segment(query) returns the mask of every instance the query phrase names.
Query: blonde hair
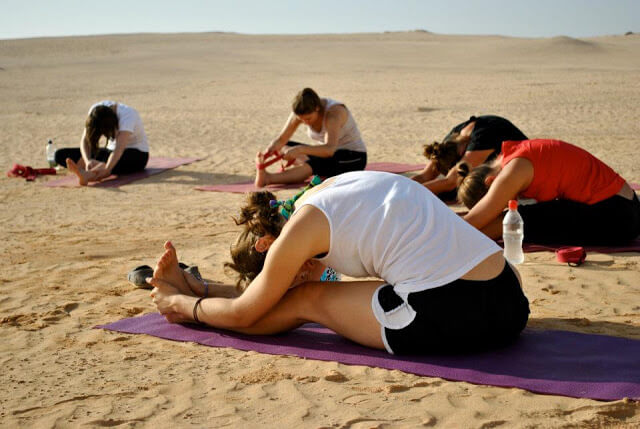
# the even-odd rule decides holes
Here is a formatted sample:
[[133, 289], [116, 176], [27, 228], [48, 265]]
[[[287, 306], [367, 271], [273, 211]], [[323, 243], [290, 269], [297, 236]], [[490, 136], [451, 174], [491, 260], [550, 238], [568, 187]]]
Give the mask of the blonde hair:
[[458, 185], [457, 200], [471, 210], [486, 194], [489, 188], [485, 180], [490, 174], [494, 172], [494, 167], [490, 164], [483, 164], [471, 170], [468, 164], [463, 162], [457, 165]]
[[266, 252], [258, 252], [255, 248], [256, 243], [259, 238], [268, 234], [274, 237], [278, 237], [284, 225], [285, 221], [278, 211], [277, 207], [271, 207], [270, 201], [275, 200], [275, 196], [267, 191], [249, 193], [247, 200], [247, 204], [242, 208], [239, 216], [233, 219], [236, 225], [242, 225], [243, 229], [230, 249], [232, 262], [225, 262], [224, 267], [235, 271], [237, 277], [236, 286], [242, 292], [262, 270], [266, 257]]

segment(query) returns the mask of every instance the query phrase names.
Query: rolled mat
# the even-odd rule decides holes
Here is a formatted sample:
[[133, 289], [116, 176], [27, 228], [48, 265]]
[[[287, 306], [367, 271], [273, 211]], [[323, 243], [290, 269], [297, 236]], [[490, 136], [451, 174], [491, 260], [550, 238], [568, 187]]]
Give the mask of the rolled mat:
[[[204, 159], [195, 157], [183, 158], [175, 158], [153, 157], [149, 159], [146, 167], [143, 171], [125, 175], [118, 176], [114, 175], [108, 177], [102, 181], [98, 182], [90, 182], [87, 186], [102, 188], [114, 188], [122, 186], [138, 180], [140, 180], [182, 165], [186, 165]], [[44, 186], [51, 187], [79, 187], [78, 179], [74, 174], [69, 174], [63, 178], [54, 180], [43, 183]]]
[[354, 343], [317, 324], [308, 324], [284, 334], [271, 336], [251, 336], [201, 326], [170, 324], [157, 312], [95, 327], [124, 333], [143, 334], [176, 341], [188, 341], [214, 347], [226, 347], [277, 355], [290, 355], [305, 358], [398, 370], [419, 375], [492, 386], [515, 387], [539, 393], [603, 400], [640, 399], [640, 341], [608, 336], [563, 331], [526, 329], [515, 343], [502, 349], [474, 354], [458, 355], [394, 356], [384, 351], [367, 348]]

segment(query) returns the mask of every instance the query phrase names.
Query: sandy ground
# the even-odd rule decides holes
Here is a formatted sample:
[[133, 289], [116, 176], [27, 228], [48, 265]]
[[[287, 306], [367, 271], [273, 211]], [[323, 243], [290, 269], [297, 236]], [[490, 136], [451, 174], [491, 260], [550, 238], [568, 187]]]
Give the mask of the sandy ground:
[[[50, 189], [40, 186], [49, 176], [30, 184], [21, 179], [0, 178], [0, 343], [0, 427], [338, 427], [342, 428], [409, 427], [491, 428], [496, 427], [640, 427], [640, 405], [632, 401], [605, 402], [535, 394], [520, 389], [479, 386], [379, 369], [221, 349], [90, 329], [95, 325], [154, 311], [147, 291], [134, 288], [126, 280], [127, 271], [138, 264], [154, 264], [167, 238], [177, 245], [181, 261], [198, 265], [207, 278], [231, 282], [222, 269], [235, 228], [230, 219], [244, 197], [240, 195], [198, 192], [194, 186], [245, 180], [253, 175], [251, 155], [272, 140], [285, 121], [292, 96], [305, 85], [348, 104], [368, 144], [371, 161], [421, 162], [421, 144], [440, 137], [470, 115], [490, 113], [506, 116], [531, 137], [553, 137], [573, 142], [595, 153], [630, 181], [640, 182], [640, 157], [637, 152], [640, 106], [640, 35], [579, 39], [566, 38], [532, 39], [435, 35], [423, 32], [356, 35], [250, 36], [229, 34], [137, 35], [0, 41], [0, 166], [6, 170], [15, 162], [43, 168], [46, 142], [51, 137], [59, 147], [78, 144], [88, 106], [104, 98], [123, 102], [140, 110], [155, 156], [207, 156], [205, 160], [117, 189]], [[586, 265], [574, 269], [556, 263], [552, 253], [529, 254], [520, 269], [532, 311], [530, 326], [598, 333], [640, 339], [640, 254], [590, 254]]]

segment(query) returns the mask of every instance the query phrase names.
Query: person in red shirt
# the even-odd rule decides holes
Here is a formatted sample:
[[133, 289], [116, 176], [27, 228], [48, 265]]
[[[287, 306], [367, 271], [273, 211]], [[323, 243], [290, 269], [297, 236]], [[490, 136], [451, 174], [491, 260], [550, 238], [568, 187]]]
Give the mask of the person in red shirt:
[[520, 141], [504, 141], [502, 147], [502, 156], [491, 164], [484, 164], [472, 170], [465, 164], [458, 165], [458, 174], [461, 179], [458, 191], [458, 200], [471, 210], [463, 218], [492, 238], [501, 238], [503, 212], [509, 200], [520, 198], [536, 200], [534, 204], [520, 205], [519, 210], [524, 222], [524, 241], [533, 243], [562, 244], [606, 245], [622, 244], [636, 238], [640, 233], [640, 203], [636, 194], [625, 180], [612, 169], [590, 153], [576, 146], [559, 140], [537, 139]]

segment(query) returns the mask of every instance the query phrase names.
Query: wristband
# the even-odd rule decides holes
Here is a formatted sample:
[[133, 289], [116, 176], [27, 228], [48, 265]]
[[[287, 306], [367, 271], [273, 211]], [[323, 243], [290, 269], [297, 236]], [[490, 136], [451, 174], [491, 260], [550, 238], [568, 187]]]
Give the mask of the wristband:
[[193, 308], [193, 318], [196, 323], [201, 323], [197, 315], [197, 309], [201, 302], [201, 301], [205, 299], [205, 297], [200, 297], [196, 302]]

